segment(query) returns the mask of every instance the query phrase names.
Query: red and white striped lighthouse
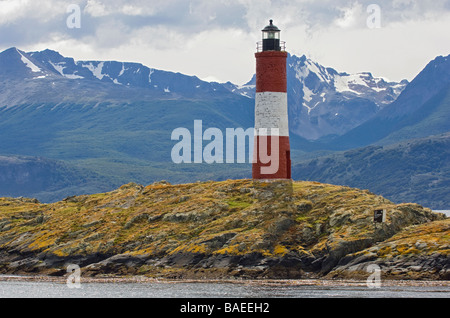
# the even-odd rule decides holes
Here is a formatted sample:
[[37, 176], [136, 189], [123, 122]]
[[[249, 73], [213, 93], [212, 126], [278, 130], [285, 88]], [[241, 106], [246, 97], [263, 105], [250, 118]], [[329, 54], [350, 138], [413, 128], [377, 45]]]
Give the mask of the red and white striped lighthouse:
[[262, 30], [263, 36], [263, 41], [258, 43], [258, 47], [256, 55], [256, 81], [255, 114], [255, 131], [254, 154], [252, 169], [253, 179], [291, 179], [291, 167], [289, 133], [287, 102], [287, 83], [286, 60], [288, 55], [285, 49], [285, 43], [280, 41], [280, 30], [274, 25], [271, 19], [270, 24]]

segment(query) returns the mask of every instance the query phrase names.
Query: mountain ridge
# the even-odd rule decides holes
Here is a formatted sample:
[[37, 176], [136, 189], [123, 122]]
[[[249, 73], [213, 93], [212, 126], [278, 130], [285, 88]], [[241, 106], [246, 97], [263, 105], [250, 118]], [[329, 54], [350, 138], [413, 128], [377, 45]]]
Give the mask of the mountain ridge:
[[[431, 124], [426, 122], [433, 108], [441, 108], [442, 123], [440, 123], [441, 129], [440, 133], [450, 131], [450, 125], [445, 124], [446, 119], [450, 117], [450, 101], [448, 97], [450, 93], [450, 55], [446, 57], [439, 56], [429, 63], [403, 91], [395, 101], [383, 109], [372, 118], [342, 135], [336, 138], [333, 142], [341, 149], [339, 150], [365, 146], [376, 143], [382, 143], [390, 140], [389, 135], [394, 134], [408, 127], [422, 123], [423, 126], [427, 126], [431, 128]], [[408, 135], [401, 139], [424, 137], [411, 130]]]
[[[92, 89], [83, 82], [90, 81], [92, 85], [107, 84], [114, 84], [118, 86], [103, 87], [107, 91], [102, 95], [110, 95], [109, 90], [119, 90], [121, 94], [112, 94], [117, 101], [124, 101], [136, 100], [140, 95], [142, 100], [150, 98], [213, 98], [224, 95], [228, 92], [251, 99], [255, 97], [255, 76], [247, 84], [239, 85], [228, 83], [204, 82], [197, 77], [154, 69], [139, 63], [134, 63], [111, 61], [76, 61], [72, 58], [63, 56], [57, 52], [49, 49], [33, 52], [24, 52], [14, 47], [0, 53], [0, 61], [5, 54], [8, 58], [7, 63], [0, 63], [0, 76], [11, 73], [9, 68], [18, 63], [12, 58], [22, 61], [17, 69], [21, 69], [16, 79], [23, 78], [35, 83], [27, 83], [27, 88], [19, 94], [6, 94], [12, 88], [4, 89], [0, 96], [0, 106], [9, 107], [28, 102], [30, 97], [27, 91], [37, 90], [45, 91], [54, 86], [56, 81], [69, 80], [66, 86], [57, 85], [61, 92], [51, 101], [75, 99], [73, 97], [61, 95], [75, 89], [74, 83], [90, 93], [83, 94], [87, 100], [103, 100], [99, 94], [100, 85]], [[406, 85], [407, 81], [388, 83], [381, 78], [375, 78], [369, 73], [354, 74], [340, 73], [331, 68], [326, 68], [303, 56], [299, 58], [294, 55], [289, 55], [287, 63], [288, 73], [288, 90], [291, 133], [307, 139], [317, 139], [326, 135], [339, 135], [365, 121], [380, 110], [384, 105], [394, 100]], [[31, 99], [46, 101], [37, 91]], [[130, 92], [123, 88], [132, 88], [138, 90]], [[5, 64], [9, 65], [2, 73]], [[38, 82], [45, 86], [39, 88]], [[88, 99], [87, 94], [93, 98]], [[14, 86], [20, 85], [14, 82]]]
[[[407, 79], [400, 82], [388, 82], [381, 78], [373, 77], [370, 72], [351, 74], [337, 71], [330, 67], [325, 67], [303, 55], [299, 57], [289, 54], [287, 60], [288, 105], [290, 133], [312, 141], [331, 135], [340, 135], [368, 120], [387, 105], [394, 101], [408, 84]], [[226, 87], [232, 91], [254, 99], [254, 89], [256, 82], [255, 75], [249, 82], [241, 86], [226, 82]]]

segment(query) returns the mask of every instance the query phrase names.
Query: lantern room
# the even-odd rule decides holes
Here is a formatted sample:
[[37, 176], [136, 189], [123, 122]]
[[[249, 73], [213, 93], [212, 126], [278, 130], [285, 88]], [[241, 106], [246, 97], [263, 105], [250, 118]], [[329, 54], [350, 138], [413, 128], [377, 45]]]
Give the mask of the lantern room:
[[281, 31], [274, 25], [273, 24], [273, 20], [270, 20], [270, 24], [263, 29], [262, 32], [263, 39], [262, 44], [262, 51], [281, 51], [282, 49], [280, 41], [280, 35]]

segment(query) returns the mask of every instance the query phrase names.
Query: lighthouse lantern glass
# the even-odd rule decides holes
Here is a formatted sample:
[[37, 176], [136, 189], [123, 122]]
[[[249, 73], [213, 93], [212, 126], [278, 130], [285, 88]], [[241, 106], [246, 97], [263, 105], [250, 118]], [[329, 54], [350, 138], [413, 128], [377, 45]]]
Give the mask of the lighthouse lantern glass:
[[280, 39], [280, 32], [278, 31], [263, 31], [263, 39]]
[[281, 31], [274, 25], [273, 24], [273, 20], [270, 20], [270, 25], [266, 26], [262, 31], [263, 35], [263, 51], [279, 51], [281, 50], [280, 43], [280, 33]]

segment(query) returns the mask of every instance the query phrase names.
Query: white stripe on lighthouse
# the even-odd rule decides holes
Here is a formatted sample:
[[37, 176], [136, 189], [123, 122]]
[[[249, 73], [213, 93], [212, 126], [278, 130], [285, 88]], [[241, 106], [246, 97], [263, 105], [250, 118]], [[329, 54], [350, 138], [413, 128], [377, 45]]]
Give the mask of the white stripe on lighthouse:
[[[255, 102], [255, 127], [257, 135], [266, 135], [263, 129], [267, 129], [269, 135], [271, 135], [270, 130], [272, 128], [278, 128], [277, 136], [289, 136], [289, 132], [287, 108], [287, 93], [277, 92], [262, 92], [260, 93], [256, 93]], [[263, 130], [260, 132], [261, 127]]]

